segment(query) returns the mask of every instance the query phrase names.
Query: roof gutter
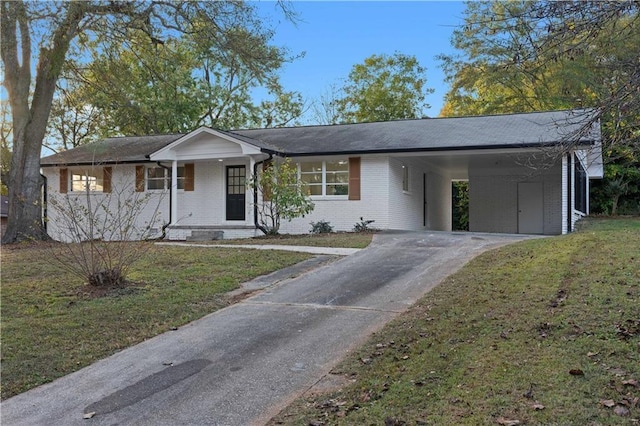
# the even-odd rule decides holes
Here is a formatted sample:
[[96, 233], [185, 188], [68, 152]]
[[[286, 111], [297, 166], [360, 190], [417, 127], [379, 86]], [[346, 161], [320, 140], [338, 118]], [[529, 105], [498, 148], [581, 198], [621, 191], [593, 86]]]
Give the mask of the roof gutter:
[[[554, 142], [539, 142], [541, 143], [519, 144], [506, 144], [466, 146], [440, 147], [407, 148], [393, 149], [377, 149], [355, 150], [327, 151], [295, 152], [277, 151], [265, 148], [260, 149], [262, 152], [282, 157], [297, 157], [320, 156], [343, 155], [389, 154], [398, 153], [438, 152], [463, 151], [468, 151], [481, 150], [543, 148], [556, 146]], [[591, 146], [599, 141], [593, 140], [584, 140], [579, 142], [578, 146]]]

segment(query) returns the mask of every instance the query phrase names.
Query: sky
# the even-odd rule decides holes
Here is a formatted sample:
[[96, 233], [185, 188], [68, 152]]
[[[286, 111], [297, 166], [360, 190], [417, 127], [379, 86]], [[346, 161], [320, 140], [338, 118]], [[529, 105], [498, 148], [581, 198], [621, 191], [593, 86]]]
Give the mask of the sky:
[[464, 2], [454, 1], [412, 1], [406, 2], [384, 1], [356, 1], [346, 2], [324, 1], [302, 2], [293, 1], [293, 5], [301, 20], [295, 25], [284, 19], [273, 2], [257, 2], [260, 13], [269, 18], [275, 29], [274, 44], [287, 47], [293, 54], [305, 53], [304, 57], [286, 65], [281, 74], [281, 81], [286, 90], [294, 90], [302, 93], [304, 99], [316, 99], [332, 85], [342, 86], [353, 65], [360, 63], [373, 54], [391, 54], [398, 52], [408, 55], [415, 55], [421, 65], [427, 69], [427, 86], [436, 90], [425, 99], [431, 107], [426, 111], [428, 116], [433, 117], [438, 115], [444, 103], [444, 96], [448, 89], [437, 55], [454, 52], [450, 42], [452, 31], [463, 23]]

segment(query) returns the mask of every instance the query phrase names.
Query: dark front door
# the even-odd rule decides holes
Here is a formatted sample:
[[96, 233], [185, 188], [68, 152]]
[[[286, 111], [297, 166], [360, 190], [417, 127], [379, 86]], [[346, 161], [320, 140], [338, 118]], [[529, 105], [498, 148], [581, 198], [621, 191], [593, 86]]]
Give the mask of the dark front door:
[[246, 174], [246, 170], [245, 166], [226, 166], [226, 220], [245, 220]]

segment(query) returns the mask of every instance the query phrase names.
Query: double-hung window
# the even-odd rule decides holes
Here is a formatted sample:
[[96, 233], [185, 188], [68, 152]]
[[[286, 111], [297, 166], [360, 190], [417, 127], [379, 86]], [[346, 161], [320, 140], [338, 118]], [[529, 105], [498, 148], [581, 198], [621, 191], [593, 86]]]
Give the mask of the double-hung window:
[[[160, 167], [148, 167], [146, 170], [146, 186], [147, 190], [165, 190], [170, 188], [171, 184], [171, 169]], [[177, 169], [178, 178], [177, 179], [177, 189], [184, 189], [185, 175], [185, 167], [180, 165]]]
[[72, 192], [103, 192], [103, 168], [96, 168], [74, 169], [76, 168], [70, 170], [71, 179], [70, 180]]
[[317, 161], [299, 163], [299, 168], [300, 178], [307, 186], [308, 195], [313, 196], [344, 196], [348, 195], [349, 189], [349, 162], [345, 159], [343, 160]]

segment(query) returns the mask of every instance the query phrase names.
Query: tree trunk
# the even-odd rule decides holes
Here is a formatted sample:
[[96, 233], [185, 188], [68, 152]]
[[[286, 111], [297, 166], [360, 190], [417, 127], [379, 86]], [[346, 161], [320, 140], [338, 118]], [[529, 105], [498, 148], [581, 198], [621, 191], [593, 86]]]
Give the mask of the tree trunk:
[[44, 228], [42, 213], [42, 187], [43, 181], [40, 171], [40, 150], [43, 138], [38, 139], [29, 138], [29, 128], [14, 138], [14, 146], [20, 145], [22, 149], [14, 150], [9, 177], [9, 192], [8, 196], [9, 206], [7, 227], [2, 242], [8, 243], [34, 239], [39, 240], [46, 239], [47, 235]]
[[44, 44], [40, 49], [34, 89], [30, 107], [29, 100], [31, 77], [31, 44], [29, 22], [24, 2], [4, 2], [0, 3], [2, 13], [0, 18], [2, 42], [0, 48], [5, 74], [4, 84], [8, 92], [13, 122], [13, 154], [8, 184], [9, 190], [9, 204], [7, 228], [1, 243], [9, 243], [27, 240], [40, 240], [49, 238], [44, 229], [42, 214], [42, 177], [40, 173], [40, 156], [57, 80], [71, 40], [77, 34], [78, 24], [82, 18], [83, 3], [79, 2], [69, 3], [64, 21], [53, 30], [51, 48]]

